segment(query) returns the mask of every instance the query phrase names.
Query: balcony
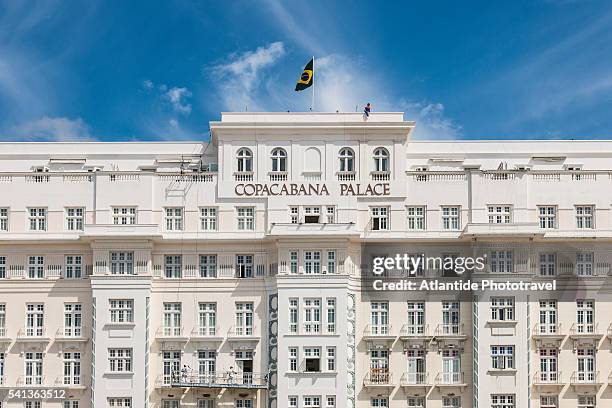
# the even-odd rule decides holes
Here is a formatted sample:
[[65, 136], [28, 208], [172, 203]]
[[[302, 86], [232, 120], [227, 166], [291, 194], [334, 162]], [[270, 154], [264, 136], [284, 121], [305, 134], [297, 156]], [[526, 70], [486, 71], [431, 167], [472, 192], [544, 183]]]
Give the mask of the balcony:
[[461, 348], [463, 344], [467, 339], [467, 334], [465, 331], [463, 324], [440, 324], [435, 329], [433, 341], [436, 342], [439, 350], [444, 348], [451, 347], [456, 347]]
[[157, 378], [156, 385], [159, 388], [171, 387], [190, 388], [200, 388], [221, 389], [225, 388], [240, 389], [268, 389], [268, 376], [260, 373], [244, 372], [240, 373], [231, 371], [200, 373], [195, 370], [184, 370], [170, 375], [163, 375]]
[[429, 340], [434, 337], [430, 333], [429, 325], [420, 325], [406, 324], [402, 326], [400, 333], [400, 339], [404, 340], [413, 339], [422, 339]]
[[388, 171], [373, 171], [370, 173], [372, 181], [389, 181], [390, 179], [390, 172]]
[[536, 343], [537, 347], [540, 347], [544, 345], [550, 345], [555, 347], [559, 347], [565, 337], [565, 335], [561, 323], [547, 324], [549, 323], [538, 323], [533, 326], [532, 332], [532, 337]]
[[72, 376], [66, 375], [68, 376], [60, 376], [56, 378], [55, 385], [57, 387], [64, 388], [72, 390], [85, 390], [86, 386], [83, 383], [83, 376]]
[[600, 375], [599, 371], [588, 371], [584, 372], [580, 371], [574, 371], [570, 378], [570, 384], [575, 391], [579, 389], [582, 390], [597, 390], [602, 384], [600, 380]]
[[276, 236], [308, 236], [312, 235], [317, 236], [339, 236], [346, 237], [346, 235], [350, 235], [359, 236], [355, 223], [349, 222], [351, 223], [271, 223], [269, 235]]
[[548, 392], [554, 391], [558, 392], [564, 385], [562, 378], [562, 372], [557, 372], [537, 371], [534, 375], [532, 384], [541, 391]]
[[41, 375], [27, 375], [18, 377], [16, 384], [16, 387], [22, 387], [26, 388], [30, 387], [35, 388], [48, 387], [46, 381], [46, 377]]
[[87, 332], [85, 327], [69, 326], [67, 327], [59, 328], [56, 333], [56, 340], [60, 341], [64, 343], [83, 343], [88, 341], [88, 338], [85, 333]]
[[598, 340], [603, 337], [603, 333], [599, 329], [599, 323], [591, 324], [581, 324], [573, 323], [568, 334], [571, 339], [589, 339]]
[[517, 236], [529, 237], [537, 235], [544, 235], [544, 231], [540, 229], [538, 223], [468, 223], [462, 233], [463, 236], [497, 236], [501, 237], [506, 236], [519, 237]]
[[0, 327], [0, 348], [3, 346], [5, 346], [11, 343], [12, 339], [8, 336], [8, 333], [5, 327]]
[[220, 343], [223, 341], [223, 337], [220, 335], [221, 331], [219, 327], [194, 327], [191, 332], [190, 337], [190, 341], [195, 342], [204, 343], [208, 342], [215, 343]]
[[463, 372], [444, 372], [442, 373], [438, 373], [436, 377], [435, 382], [436, 387], [440, 388], [447, 387], [457, 387], [462, 388], [467, 387], [467, 383], [465, 381], [465, 376]]
[[337, 180], [341, 182], [351, 181], [355, 181], [356, 177], [356, 172], [352, 171], [340, 171], [338, 172], [337, 173]]
[[183, 328], [181, 327], [159, 327], [156, 332], [155, 339], [161, 344], [162, 350], [169, 346], [181, 346], [187, 343], [188, 339]]
[[155, 224], [130, 224], [126, 225], [112, 224], [85, 224], [82, 236], [87, 238], [102, 237], [114, 237], [118, 236], [127, 237], [145, 237], [150, 238], [153, 236], [161, 236], [159, 229], [159, 225]]
[[233, 174], [234, 178], [234, 181], [241, 182], [248, 182], [253, 181], [254, 176], [253, 172], [246, 171], [244, 172], [236, 172]]
[[268, 177], [269, 181], [274, 182], [279, 182], [288, 180], [288, 176], [287, 172], [282, 172], [278, 171], [280, 172], [270, 172], [268, 173]]
[[429, 373], [423, 372], [405, 372], [402, 376], [400, 380], [400, 386], [403, 387], [406, 393], [411, 393], [416, 390], [421, 389], [424, 391], [431, 386], [429, 379]]
[[388, 369], [372, 369], [366, 376], [363, 381], [363, 386], [369, 388], [392, 388], [395, 386], [392, 381], [392, 373], [390, 373]]
[[24, 343], [48, 343], [50, 340], [46, 333], [46, 329], [42, 327], [27, 327], [19, 330], [16, 341]]
[[392, 325], [367, 325], [364, 330], [362, 338], [367, 341], [377, 340], [384, 341], [391, 341], [395, 340], [396, 336], [392, 334]]
[[227, 338], [228, 342], [235, 343], [256, 344], [260, 341], [260, 336], [257, 331], [255, 326], [234, 326], [230, 328], [227, 334]]
[[6, 376], [2, 375], [1, 377], [0, 375], [0, 388], [5, 387], [10, 387], [7, 383], [7, 381]]

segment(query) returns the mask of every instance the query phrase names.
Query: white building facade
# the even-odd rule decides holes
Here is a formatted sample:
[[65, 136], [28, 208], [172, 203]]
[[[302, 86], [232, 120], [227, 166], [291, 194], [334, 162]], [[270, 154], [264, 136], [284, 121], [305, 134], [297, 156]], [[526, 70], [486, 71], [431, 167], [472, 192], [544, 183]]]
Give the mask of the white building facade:
[[[210, 143], [2, 143], [0, 151], [0, 407], [49, 407], [340, 408], [401, 407], [454, 408], [481, 407], [588, 408], [612, 406], [612, 321], [609, 280], [612, 275], [612, 141], [489, 141], [413, 142], [409, 136], [416, 123], [404, 120], [402, 113], [375, 113], [366, 118], [356, 113], [223, 113], [220, 122], [212, 122]], [[495, 279], [555, 284], [555, 290], [372, 291], [372, 258], [397, 254], [449, 258], [482, 257], [485, 268], [460, 274], [455, 267], [424, 267], [411, 276], [393, 268], [382, 278], [409, 282]]]

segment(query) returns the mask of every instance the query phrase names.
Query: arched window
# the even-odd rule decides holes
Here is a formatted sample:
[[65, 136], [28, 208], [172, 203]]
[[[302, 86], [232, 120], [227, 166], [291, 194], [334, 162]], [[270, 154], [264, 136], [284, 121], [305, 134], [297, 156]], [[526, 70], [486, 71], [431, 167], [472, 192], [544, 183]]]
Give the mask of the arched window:
[[247, 148], [240, 148], [236, 156], [237, 160], [237, 172], [251, 172], [253, 167], [252, 168], [252, 163], [253, 157], [252, 152]]
[[285, 150], [281, 148], [275, 148], [271, 154], [272, 168], [272, 172], [287, 172], [287, 154]]
[[389, 172], [389, 155], [388, 150], [382, 147], [374, 149], [374, 156], [373, 154], [374, 162], [374, 170], [378, 172]]
[[341, 148], [339, 155], [339, 171], [344, 172], [350, 172], [354, 171], [354, 153], [352, 149], [348, 148]]

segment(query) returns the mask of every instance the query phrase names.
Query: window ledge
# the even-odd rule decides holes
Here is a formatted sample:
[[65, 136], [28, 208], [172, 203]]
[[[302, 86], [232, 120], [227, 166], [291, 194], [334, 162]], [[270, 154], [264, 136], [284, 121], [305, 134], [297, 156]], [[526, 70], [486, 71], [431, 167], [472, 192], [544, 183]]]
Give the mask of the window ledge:
[[491, 327], [513, 327], [517, 325], [519, 321], [513, 320], [487, 320], [486, 324]]
[[134, 328], [136, 323], [132, 322], [121, 323], [117, 322], [111, 322], [104, 324], [105, 329], [106, 328], [120, 328], [124, 329], [129, 328]]
[[132, 377], [134, 374], [134, 372], [115, 372], [105, 371], [103, 375], [105, 377]]
[[498, 376], [515, 376], [518, 370], [514, 369], [488, 369], [487, 372], [488, 374]]
[[296, 372], [287, 372], [286, 374], [290, 376], [311, 375], [315, 376], [319, 376], [332, 377], [338, 375], [338, 371], [329, 372], [331, 371], [321, 372], [298, 371]]

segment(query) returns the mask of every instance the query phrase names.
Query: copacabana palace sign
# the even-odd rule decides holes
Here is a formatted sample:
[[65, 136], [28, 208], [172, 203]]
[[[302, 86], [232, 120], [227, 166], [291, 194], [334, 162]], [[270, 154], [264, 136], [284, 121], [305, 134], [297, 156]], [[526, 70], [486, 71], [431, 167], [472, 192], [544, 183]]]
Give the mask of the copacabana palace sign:
[[[302, 183], [241, 183], [236, 185], [234, 191], [237, 196], [329, 196], [330, 192], [326, 183], [310, 183], [306, 184]], [[386, 196], [390, 195], [390, 187], [389, 183], [376, 183], [372, 184], [352, 183], [340, 183], [333, 186], [339, 186], [339, 196]]]

